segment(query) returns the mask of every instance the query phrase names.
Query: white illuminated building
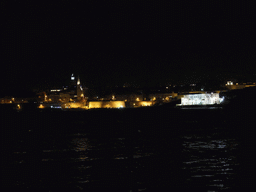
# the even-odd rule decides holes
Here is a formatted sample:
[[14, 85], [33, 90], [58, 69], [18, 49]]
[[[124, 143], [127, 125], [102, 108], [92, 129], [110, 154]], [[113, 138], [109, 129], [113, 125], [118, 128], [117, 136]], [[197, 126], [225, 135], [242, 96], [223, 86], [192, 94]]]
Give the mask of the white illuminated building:
[[183, 95], [185, 96], [181, 98], [181, 105], [205, 105], [220, 104], [223, 100], [225, 98], [220, 98], [219, 95], [219, 93], [212, 93], [210, 94], [193, 94]]

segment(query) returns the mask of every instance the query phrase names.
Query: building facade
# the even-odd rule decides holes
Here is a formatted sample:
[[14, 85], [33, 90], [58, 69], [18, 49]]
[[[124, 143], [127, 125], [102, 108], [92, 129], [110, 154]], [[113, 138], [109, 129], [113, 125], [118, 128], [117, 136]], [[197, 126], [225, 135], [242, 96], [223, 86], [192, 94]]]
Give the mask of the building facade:
[[220, 104], [223, 100], [224, 99], [219, 97], [219, 93], [206, 93], [204, 94], [190, 94], [184, 95], [181, 99], [181, 105], [207, 105]]

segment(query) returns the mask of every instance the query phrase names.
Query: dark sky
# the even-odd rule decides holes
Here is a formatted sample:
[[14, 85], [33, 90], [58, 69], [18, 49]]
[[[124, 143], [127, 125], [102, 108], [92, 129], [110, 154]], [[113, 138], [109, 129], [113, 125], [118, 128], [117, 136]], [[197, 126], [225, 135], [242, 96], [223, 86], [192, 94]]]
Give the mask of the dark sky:
[[16, 88], [27, 90], [36, 87], [44, 87], [56, 85], [63, 85], [65, 80], [69, 79], [71, 73], [79, 74], [86, 85], [91, 86], [121, 85], [127, 81], [135, 81], [139, 83], [148, 85], [165, 82], [192, 82], [207, 78], [224, 78], [238, 77], [251, 79], [256, 77], [255, 48], [255, 16], [254, 5], [245, 1], [154, 1], [148, 0], [142, 1], [138, 0], [122, 1], [118, 0], [108, 1], [63, 1], [55, 2], [21, 1], [1, 1], [1, 51], [1, 78], [1, 92]]

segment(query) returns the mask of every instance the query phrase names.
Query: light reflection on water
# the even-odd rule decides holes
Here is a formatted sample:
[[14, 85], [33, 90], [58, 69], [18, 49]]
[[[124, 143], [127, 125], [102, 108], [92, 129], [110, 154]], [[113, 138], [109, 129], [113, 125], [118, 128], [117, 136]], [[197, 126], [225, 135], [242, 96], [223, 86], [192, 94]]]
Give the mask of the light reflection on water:
[[[232, 187], [227, 185], [227, 181], [233, 178], [229, 178], [235, 175], [239, 164], [235, 163], [237, 160], [234, 152], [238, 144], [235, 139], [215, 139], [210, 136], [207, 137], [203, 135], [201, 137], [198, 135], [194, 135], [190, 134], [192, 135], [187, 135], [183, 137], [184, 139], [183, 143], [184, 149], [184, 153], [189, 155], [187, 161], [183, 161], [184, 165], [182, 169], [186, 170], [190, 170], [190, 178], [187, 179], [187, 181], [192, 182], [200, 182], [196, 180], [198, 179], [208, 177], [206, 186], [213, 186], [221, 188], [227, 188]], [[227, 175], [221, 179], [216, 179], [220, 175]]]
[[[69, 175], [69, 181], [70, 185], [74, 183], [82, 188], [89, 184], [100, 180], [104, 180], [104, 176], [101, 176], [101, 168], [107, 169], [110, 173], [104, 173], [105, 177], [114, 178], [110, 172], [115, 170], [116, 177], [124, 177], [127, 173], [129, 169], [134, 174], [141, 174], [137, 181], [141, 185], [145, 184], [149, 176], [154, 178], [145, 167], [150, 168], [151, 164], [156, 163], [157, 166], [161, 166], [169, 161], [175, 162], [177, 160], [168, 159], [168, 155], [173, 154], [173, 148], [166, 145], [175, 145], [178, 140], [172, 139], [165, 143], [166, 146], [155, 146], [155, 144], [150, 144], [153, 142], [152, 138], [141, 135], [137, 136], [137, 140], [132, 140], [133, 146], [127, 143], [127, 138], [123, 137], [109, 138], [99, 137], [84, 133], [75, 133], [57, 137], [50, 137], [53, 141], [46, 142], [57, 144], [49, 150], [49, 146], [42, 148], [42, 155], [40, 161], [44, 163], [55, 163], [53, 166], [61, 162], [63, 167], [70, 167], [74, 173]], [[230, 138], [222, 138], [218, 135], [183, 134], [181, 135], [182, 155], [179, 159], [182, 159], [182, 166], [176, 168], [186, 171], [186, 182], [189, 187], [195, 183], [200, 184], [203, 177], [203, 185], [224, 188], [228, 188], [227, 180], [232, 181], [233, 176], [236, 172], [238, 166], [236, 153], [235, 152], [238, 145], [237, 140]], [[15, 164], [22, 166], [26, 164], [28, 152], [24, 146], [24, 151], [14, 151], [13, 154], [15, 157], [19, 157]], [[166, 164], [165, 172], [172, 171], [173, 168]], [[164, 150], [165, 155], [158, 153], [159, 149]], [[131, 150], [131, 154], [126, 153]], [[160, 170], [157, 174], [162, 174]], [[61, 140], [63, 145], [59, 144]], [[17, 185], [21, 182], [18, 180]], [[163, 136], [163, 140], [167, 140]], [[112, 161], [115, 163], [107, 163]], [[109, 166], [109, 170], [105, 167]], [[159, 154], [163, 156], [158, 157]], [[148, 163], [150, 166], [146, 166]]]

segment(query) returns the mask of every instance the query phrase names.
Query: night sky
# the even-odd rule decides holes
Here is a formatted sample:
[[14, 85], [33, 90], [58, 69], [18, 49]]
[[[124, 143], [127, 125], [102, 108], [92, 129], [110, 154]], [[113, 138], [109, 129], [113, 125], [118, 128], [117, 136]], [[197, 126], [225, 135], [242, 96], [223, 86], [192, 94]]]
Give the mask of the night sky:
[[211, 78], [215, 79], [238, 78], [249, 80], [256, 80], [255, 45], [255, 15], [254, 4], [248, 3], [253, 1], [166, 1], [136, 0], [124, 1], [117, 0], [109, 1], [62, 1], [49, 3], [34, 1], [1, 1], [1, 64], [1, 90], [2, 94], [14, 89], [21, 91], [30, 90], [37, 87], [44, 88], [55, 86], [62, 86], [70, 77], [71, 73], [79, 74], [84, 84], [88, 87], [117, 85], [121, 86], [126, 82], [134, 81], [142, 85], [150, 86], [165, 83], [191, 83]]

